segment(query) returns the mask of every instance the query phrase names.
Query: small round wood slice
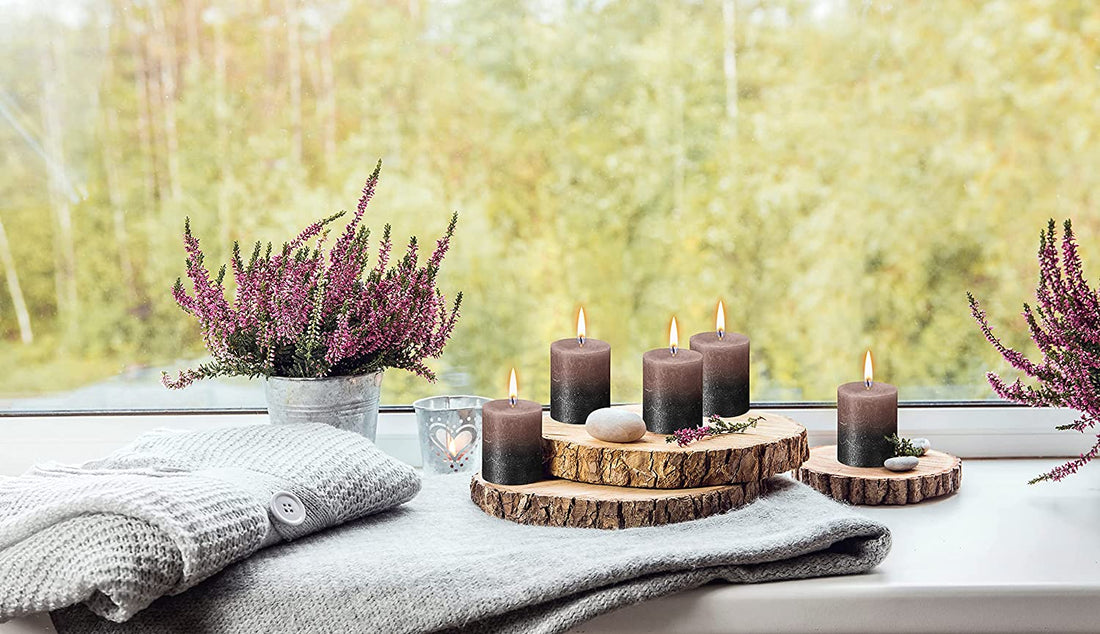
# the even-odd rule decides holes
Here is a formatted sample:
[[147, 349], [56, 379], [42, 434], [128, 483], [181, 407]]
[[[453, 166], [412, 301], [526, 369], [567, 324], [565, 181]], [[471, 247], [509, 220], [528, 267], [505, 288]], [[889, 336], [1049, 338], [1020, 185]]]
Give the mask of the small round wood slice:
[[870, 468], [851, 467], [837, 461], [836, 445], [812, 448], [809, 459], [794, 473], [797, 479], [817, 490], [838, 500], [861, 505], [903, 505], [916, 503], [956, 492], [961, 485], [962, 463], [960, 459], [952, 455], [932, 450], [920, 457], [918, 466], [913, 470], [906, 472], [893, 472], [882, 467]]
[[[755, 482], [797, 468], [809, 455], [806, 428], [790, 419], [776, 414], [754, 410], [737, 418], [742, 420], [752, 416], [765, 416], [756, 426], [741, 433], [720, 435], [695, 442], [685, 447], [666, 442], [666, 435], [647, 432], [642, 439], [629, 443], [615, 443], [598, 440], [588, 434], [584, 425], [564, 424], [544, 416], [543, 433], [548, 473], [556, 477], [581, 482], [622, 487], [669, 489], [689, 488]], [[626, 406], [625, 408], [640, 412], [640, 406]]]
[[753, 502], [765, 489], [766, 482], [751, 482], [733, 485], [674, 490], [658, 490], [602, 486], [557, 479], [550, 479], [526, 485], [506, 486], [487, 482], [478, 474], [471, 479], [471, 500], [489, 515], [523, 524], [548, 526], [614, 529], [661, 525], [698, 519], [723, 513]]

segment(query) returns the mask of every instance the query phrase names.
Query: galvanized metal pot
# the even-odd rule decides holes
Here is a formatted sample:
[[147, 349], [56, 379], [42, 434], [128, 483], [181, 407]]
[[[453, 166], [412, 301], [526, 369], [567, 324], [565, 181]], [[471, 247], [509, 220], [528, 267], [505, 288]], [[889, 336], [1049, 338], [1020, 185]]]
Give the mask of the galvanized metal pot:
[[266, 394], [270, 419], [273, 424], [312, 423], [324, 423], [340, 429], [356, 432], [371, 440], [375, 441], [383, 371], [363, 375], [314, 378], [268, 377], [266, 383]]

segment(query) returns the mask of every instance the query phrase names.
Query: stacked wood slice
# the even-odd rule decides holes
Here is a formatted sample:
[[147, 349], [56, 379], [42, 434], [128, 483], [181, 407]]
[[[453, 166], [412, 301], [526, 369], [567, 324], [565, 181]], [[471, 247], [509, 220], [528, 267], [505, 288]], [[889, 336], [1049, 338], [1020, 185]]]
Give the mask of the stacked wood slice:
[[817, 490], [838, 500], [859, 505], [908, 505], [957, 492], [961, 484], [962, 464], [960, 459], [952, 455], [933, 450], [920, 457], [917, 467], [911, 471], [893, 472], [881, 467], [864, 468], [845, 465], [837, 460], [836, 445], [814, 448], [810, 453], [810, 458], [794, 472], [797, 479]]
[[752, 411], [740, 417], [763, 416], [756, 426], [741, 433], [722, 435], [697, 441], [685, 447], [666, 442], [666, 435], [647, 433], [641, 440], [629, 443], [612, 443], [589, 437], [583, 425], [569, 425], [546, 418], [542, 427], [548, 479], [528, 485], [507, 486], [492, 484], [475, 475], [471, 483], [471, 499], [488, 514], [524, 524], [615, 529], [675, 523], [723, 513], [754, 501], [766, 488], [767, 478], [797, 468], [809, 457], [806, 429], [791, 419], [774, 414]]

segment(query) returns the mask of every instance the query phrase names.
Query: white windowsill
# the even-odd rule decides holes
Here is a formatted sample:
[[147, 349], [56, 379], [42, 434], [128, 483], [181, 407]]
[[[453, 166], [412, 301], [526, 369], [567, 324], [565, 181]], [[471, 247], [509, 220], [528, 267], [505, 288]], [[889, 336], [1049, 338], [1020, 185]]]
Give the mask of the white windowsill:
[[998, 632], [1096, 632], [1100, 584], [1100, 468], [1087, 468], [1063, 482], [1028, 486], [1025, 481], [1059, 463], [1052, 460], [971, 460], [964, 462], [962, 487], [956, 495], [907, 507], [857, 507], [858, 511], [889, 526], [894, 544], [886, 560], [869, 574], [742, 586], [715, 584], [615, 611], [572, 630], [574, 634], [609, 634], [675, 632], [710, 634], [738, 632]]

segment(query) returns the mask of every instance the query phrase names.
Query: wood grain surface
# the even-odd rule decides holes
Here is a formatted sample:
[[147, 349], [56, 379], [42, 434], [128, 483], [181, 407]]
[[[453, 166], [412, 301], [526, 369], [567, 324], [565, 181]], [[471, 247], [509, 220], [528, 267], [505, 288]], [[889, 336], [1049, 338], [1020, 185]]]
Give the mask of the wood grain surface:
[[505, 486], [486, 482], [477, 474], [471, 480], [471, 500], [489, 515], [523, 524], [550, 526], [616, 529], [659, 525], [686, 521], [723, 513], [754, 501], [765, 489], [766, 483], [758, 481], [732, 485], [673, 490], [662, 490], [604, 486], [558, 479], [550, 479], [526, 485]]
[[852, 467], [841, 463], [837, 460], [835, 444], [812, 449], [808, 460], [795, 471], [795, 477], [809, 486], [838, 500], [861, 505], [903, 505], [916, 503], [956, 492], [961, 485], [962, 463], [960, 459], [952, 455], [933, 450], [920, 457], [918, 465], [914, 470], [906, 472], [892, 472], [883, 467], [869, 468]]
[[[809, 455], [806, 429], [795, 421], [777, 414], [753, 410], [737, 418], [741, 420], [751, 416], [765, 416], [756, 426], [742, 433], [721, 435], [698, 441], [686, 447], [666, 442], [667, 436], [649, 432], [640, 440], [629, 443], [616, 443], [601, 441], [590, 436], [583, 425], [564, 424], [544, 416], [543, 433], [548, 472], [555, 477], [586, 483], [625, 487], [674, 489], [756, 482], [798, 467]], [[640, 412], [640, 405], [624, 407]]]

